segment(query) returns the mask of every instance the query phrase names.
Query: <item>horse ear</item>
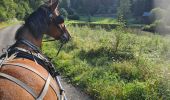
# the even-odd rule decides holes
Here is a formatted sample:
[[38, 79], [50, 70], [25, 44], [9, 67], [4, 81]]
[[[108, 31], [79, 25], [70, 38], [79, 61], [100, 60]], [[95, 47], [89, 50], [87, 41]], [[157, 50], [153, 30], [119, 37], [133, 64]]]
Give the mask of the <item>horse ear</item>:
[[57, 7], [58, 9], [59, 0], [49, 0], [50, 5], [53, 12]]

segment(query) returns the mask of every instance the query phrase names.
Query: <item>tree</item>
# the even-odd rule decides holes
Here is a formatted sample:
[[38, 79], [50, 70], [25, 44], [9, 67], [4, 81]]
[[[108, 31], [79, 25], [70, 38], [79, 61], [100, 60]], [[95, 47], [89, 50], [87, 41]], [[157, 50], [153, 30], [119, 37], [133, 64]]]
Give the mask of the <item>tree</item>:
[[153, 7], [153, 0], [132, 0], [132, 5], [131, 10], [133, 14], [134, 17], [141, 17], [142, 16], [144, 12], [150, 12], [150, 11]]
[[0, 11], [1, 9], [0, 13], [1, 12], [0, 16], [0, 20], [5, 21], [5, 20], [15, 18], [16, 13], [15, 8], [16, 10], [17, 4], [12, 0], [1, 0], [0, 3]]
[[117, 16], [120, 17], [118, 16], [123, 16], [123, 19], [128, 19], [131, 15], [131, 4], [130, 0], [119, 0], [119, 7], [117, 9]]
[[68, 17], [68, 13], [63, 7], [62, 9], [61, 7], [60, 12], [63, 16], [67, 18]]
[[60, 8], [65, 8], [65, 9], [69, 8], [71, 4], [70, 5], [70, 0], [61, 0], [60, 2], [60, 6], [59, 4]]

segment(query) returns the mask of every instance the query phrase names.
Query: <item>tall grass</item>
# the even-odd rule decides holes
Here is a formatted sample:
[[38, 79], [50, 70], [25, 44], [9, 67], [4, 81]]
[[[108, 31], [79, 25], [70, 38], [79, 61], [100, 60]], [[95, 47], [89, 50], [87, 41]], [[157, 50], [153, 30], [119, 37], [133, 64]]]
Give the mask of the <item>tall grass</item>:
[[56, 55], [56, 50], [59, 46], [59, 42], [43, 43], [43, 50], [45, 54], [53, 58], [53, 62], [58, 70], [67, 78], [68, 78], [70, 82], [76, 86], [80, 87], [83, 91], [90, 95], [95, 100], [155, 100], [162, 99], [167, 100], [170, 98], [169, 91], [169, 83], [165, 80], [169, 80], [167, 72], [169, 68], [167, 65], [170, 64], [168, 60], [167, 60], [170, 48], [169, 47], [170, 42], [167, 38], [157, 35], [138, 35], [127, 31], [122, 29], [116, 29], [109, 32], [99, 27], [95, 29], [93, 29], [86, 27], [68, 27], [73, 39], [67, 44], [65, 46], [57, 58]]

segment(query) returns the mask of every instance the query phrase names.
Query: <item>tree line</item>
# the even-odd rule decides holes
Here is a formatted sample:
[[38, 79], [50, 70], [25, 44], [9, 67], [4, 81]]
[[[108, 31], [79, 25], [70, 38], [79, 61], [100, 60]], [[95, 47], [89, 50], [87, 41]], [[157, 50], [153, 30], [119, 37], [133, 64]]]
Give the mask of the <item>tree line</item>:
[[87, 15], [87, 14], [92, 16], [96, 14], [113, 14], [120, 15], [120, 14], [124, 16], [125, 18], [130, 17], [136, 17], [143, 16], [141, 15], [145, 12], [149, 12], [153, 7], [153, 0], [61, 0], [60, 6], [70, 13], [70, 11], [74, 11], [75, 13]]
[[0, 0], [0, 22], [15, 18], [19, 19], [20, 20], [24, 19], [27, 15], [28, 15], [41, 4], [43, 3], [42, 0]]
[[[60, 10], [63, 15], [67, 17], [67, 16], [72, 17], [78, 17], [74, 15], [85, 15], [92, 16], [98, 14], [109, 14], [122, 15], [126, 18], [133, 17], [137, 18], [141, 16], [142, 16], [143, 12], [148, 11], [150, 11], [153, 7], [153, 0], [60, 0]], [[15, 18], [20, 19], [24, 19], [26, 15], [30, 14], [33, 10], [35, 10], [38, 6], [42, 4], [44, 0], [1, 0], [0, 3], [0, 21], [5, 21], [9, 19]]]

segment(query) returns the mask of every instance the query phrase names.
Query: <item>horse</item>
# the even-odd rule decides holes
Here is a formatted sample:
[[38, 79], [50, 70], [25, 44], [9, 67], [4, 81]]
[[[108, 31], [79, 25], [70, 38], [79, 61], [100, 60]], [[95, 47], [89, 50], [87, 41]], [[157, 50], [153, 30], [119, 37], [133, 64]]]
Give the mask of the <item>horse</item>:
[[48, 4], [44, 4], [39, 7], [39, 8], [29, 15], [29, 17], [25, 19], [25, 23], [17, 30], [15, 37], [16, 42], [13, 45], [6, 49], [5, 53], [0, 57], [0, 100], [62, 100], [66, 99], [64, 93], [64, 91], [61, 86], [60, 82], [57, 77], [58, 73], [55, 69], [55, 68], [48, 58], [42, 53], [41, 48], [43, 40], [43, 35], [45, 34], [50, 36], [57, 40], [61, 41], [62, 44], [67, 43], [70, 39], [71, 37], [67, 29], [64, 24], [64, 20], [62, 16], [59, 14], [58, 7], [59, 0], [52, 2], [52, 0], [48, 0]]

